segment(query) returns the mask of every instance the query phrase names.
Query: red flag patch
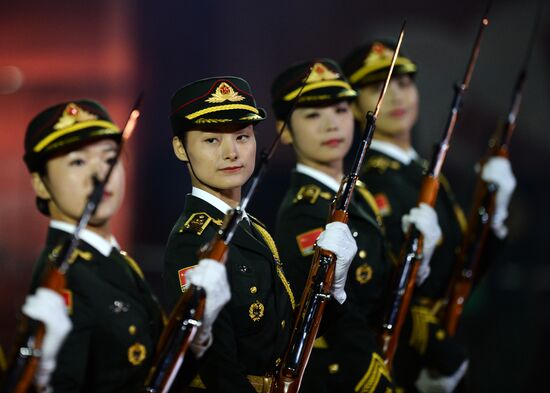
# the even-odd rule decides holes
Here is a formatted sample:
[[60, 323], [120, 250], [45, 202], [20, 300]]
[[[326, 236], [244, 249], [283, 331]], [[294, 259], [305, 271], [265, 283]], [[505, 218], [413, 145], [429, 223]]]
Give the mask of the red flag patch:
[[182, 292], [186, 289], [185, 288], [187, 285], [185, 274], [186, 271], [195, 267], [197, 265], [194, 265], [189, 267], [183, 268], [178, 271], [178, 275], [181, 288]]
[[380, 214], [382, 216], [386, 216], [391, 214], [391, 207], [387, 197], [384, 193], [379, 193], [374, 195], [375, 200]]
[[73, 311], [73, 298], [72, 291], [68, 289], [62, 289], [60, 293], [64, 300], [65, 304], [66, 305], [68, 314], [71, 315]]
[[314, 245], [316, 241], [323, 229], [322, 227], [317, 228], [301, 234], [296, 237], [297, 243], [301, 253], [304, 257], [312, 254], [314, 250]]

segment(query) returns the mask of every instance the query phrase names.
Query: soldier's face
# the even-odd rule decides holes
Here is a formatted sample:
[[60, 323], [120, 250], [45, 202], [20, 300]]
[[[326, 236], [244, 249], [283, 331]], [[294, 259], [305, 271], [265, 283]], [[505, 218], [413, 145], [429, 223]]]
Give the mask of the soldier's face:
[[291, 116], [292, 142], [299, 162], [315, 167], [319, 164], [328, 165], [343, 160], [352, 144], [354, 128], [353, 115], [349, 103], [345, 101], [330, 106], [322, 107], [297, 108]]
[[[93, 188], [92, 176], [97, 176], [99, 180], [104, 178], [109, 167], [116, 155], [117, 143], [109, 138], [85, 145], [78, 149], [48, 160], [46, 167], [46, 175], [43, 181], [49, 194], [51, 218], [71, 223], [76, 223], [83, 211], [87, 199]], [[125, 172], [122, 164], [119, 160], [114, 168], [108, 183], [105, 188], [101, 202], [95, 214], [90, 221], [91, 226], [104, 226], [120, 207], [125, 192]]]
[[[375, 135], [379, 135], [384, 134], [389, 137], [409, 133], [417, 120], [419, 102], [418, 91], [414, 82], [409, 75], [398, 75], [390, 80], [386, 94], [376, 121], [376, 130]], [[355, 104], [356, 116], [359, 121], [363, 122], [368, 111], [374, 111], [376, 105], [384, 82], [368, 85], [359, 90], [359, 95]]]
[[204, 189], [205, 185], [215, 191], [220, 192], [241, 188], [252, 175], [255, 165], [256, 143], [253, 126], [250, 125], [237, 131], [217, 132], [209, 132], [194, 130], [188, 131], [186, 135], [184, 157], [177, 156], [191, 163], [190, 173], [193, 181], [193, 185]]

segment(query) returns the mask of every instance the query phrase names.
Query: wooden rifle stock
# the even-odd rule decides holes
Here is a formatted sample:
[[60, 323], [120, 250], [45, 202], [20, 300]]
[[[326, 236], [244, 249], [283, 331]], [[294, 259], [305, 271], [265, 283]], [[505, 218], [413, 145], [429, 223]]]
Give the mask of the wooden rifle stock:
[[[135, 129], [140, 115], [140, 106], [144, 95], [140, 93], [133, 107], [121, 135], [121, 141], [118, 146], [115, 156], [107, 170], [103, 180], [99, 180], [96, 175], [92, 176], [93, 189], [87, 199], [86, 204], [76, 226], [71, 238], [58, 250], [54, 250], [50, 256], [40, 286], [56, 291], [61, 295], [62, 290], [66, 287], [66, 273], [72, 262], [73, 254], [77, 247], [80, 240], [80, 232], [85, 228], [101, 202], [105, 186], [108, 182], [115, 166], [118, 161], [125, 141], [127, 141]], [[38, 366], [45, 330], [44, 324], [24, 316], [18, 328], [18, 336], [11, 363], [5, 375], [1, 393], [26, 393], [33, 383], [33, 378]]]
[[[423, 236], [412, 224], [407, 233], [400, 253], [399, 260], [401, 262], [394, 273], [394, 290], [389, 311], [386, 316], [381, 330], [379, 339], [386, 364], [391, 368], [397, 347], [401, 329], [404, 323], [412, 298], [416, 281], [417, 274], [423, 255]], [[438, 177], [426, 175], [422, 182], [418, 204], [425, 203], [433, 207], [436, 201], [439, 188], [439, 182]]]
[[[3, 393], [27, 393], [33, 384], [33, 378], [38, 366], [40, 360], [42, 344], [45, 334], [45, 329], [44, 324], [27, 317], [23, 316], [18, 328], [17, 341], [8, 370], [4, 379]], [[50, 259], [49, 263], [43, 280], [41, 286], [55, 291], [61, 295], [61, 291], [66, 287], [66, 280], [65, 273], [57, 268], [54, 264], [56, 259]]]
[[[412, 299], [416, 281], [416, 277], [423, 255], [423, 236], [412, 224], [407, 233], [399, 255], [398, 265], [394, 273], [391, 290], [391, 297], [388, 302], [379, 337], [385, 362], [390, 370], [391, 369], [400, 334]], [[489, 2], [481, 22], [462, 83], [455, 86], [455, 91], [445, 129], [441, 141], [435, 145], [431, 161], [421, 186], [418, 203], [425, 203], [434, 208], [439, 188], [439, 176], [449, 148], [452, 134], [456, 125], [464, 94], [469, 85], [479, 53], [482, 34], [489, 23], [488, 14], [491, 2]]]
[[486, 247], [491, 229], [491, 224], [494, 214], [497, 185], [485, 182], [481, 176], [481, 169], [490, 157], [499, 157], [508, 158], [508, 148], [511, 134], [516, 126], [508, 122], [505, 127], [505, 134], [492, 139], [489, 143], [489, 150], [479, 164], [480, 172], [477, 177], [473, 200], [467, 221], [467, 230], [463, 236], [461, 244], [454, 263], [453, 272], [448, 285], [441, 310], [441, 316], [447, 333], [451, 336], [455, 335], [464, 306], [471, 293], [473, 286], [478, 280], [480, 271], [485, 271], [490, 261], [484, 260]]
[[[143, 390], [144, 393], [165, 393], [169, 392], [178, 373], [184, 364], [186, 354], [202, 321], [206, 300], [206, 294], [203, 288], [190, 284], [180, 297], [170, 316], [157, 345], [155, 357]], [[237, 208], [228, 213], [221, 228], [210, 242], [205, 244], [199, 251], [199, 259], [208, 258], [216, 260], [224, 264], [229, 242], [237, 228], [243, 213], [241, 209]]]
[[[326, 304], [329, 299], [335, 273], [336, 257], [333, 253], [315, 246], [315, 251], [307, 280], [301, 297], [299, 310], [293, 328], [290, 341], [276, 377], [270, 391], [274, 393], [293, 393], [298, 392], [319, 328]], [[376, 125], [376, 117], [379, 111], [388, 86], [404, 35], [405, 21], [401, 29], [398, 42], [386, 78], [384, 86], [381, 92], [374, 112], [369, 112], [366, 117], [366, 124], [361, 143], [356, 153], [354, 163], [348, 175], [343, 180], [332, 204], [328, 223], [335, 222], [348, 223], [348, 210], [363, 161], [370, 146]]]
[[[206, 297], [203, 289], [190, 285], [180, 299], [172, 312], [168, 323], [163, 332], [156, 351], [156, 356], [143, 390], [146, 393], [168, 392], [176, 376], [183, 364], [185, 354], [195, 334], [203, 315]], [[229, 212], [226, 216], [223, 224], [212, 241], [203, 246], [199, 251], [199, 258], [209, 258], [224, 263], [229, 244], [237, 229], [239, 223], [242, 219], [246, 208], [267, 170], [267, 166], [279, 143], [281, 136], [296, 105], [308, 78], [312, 71], [313, 64], [307, 74], [289, 113], [286, 119], [269, 149], [262, 152], [260, 164], [250, 182], [250, 186], [246, 194], [242, 199], [239, 206]]]
[[[274, 385], [273, 383], [270, 391], [280, 393], [293, 393], [298, 392], [317, 334], [326, 304], [331, 297], [331, 290], [334, 279], [336, 257], [332, 252], [316, 247], [307, 281], [300, 301], [300, 305], [287, 351], [281, 364], [280, 370]], [[328, 222], [347, 223], [348, 219], [347, 211], [335, 210]]]
[[443, 301], [442, 314], [442, 319], [447, 332], [450, 336], [454, 336], [465, 304], [475, 283], [479, 280], [480, 272], [486, 271], [491, 261], [487, 260], [485, 252], [495, 208], [495, 200], [497, 188], [495, 184], [485, 182], [481, 177], [481, 169], [490, 157], [509, 158], [509, 148], [514, 131], [522, 100], [524, 86], [527, 78], [527, 69], [541, 20], [543, 4], [540, 0], [537, 7], [536, 20], [528, 44], [523, 64], [517, 76], [505, 125], [489, 142], [489, 150], [479, 164], [480, 172], [477, 177], [476, 186], [472, 203], [467, 222], [467, 231], [464, 235], [455, 262], [452, 275]]

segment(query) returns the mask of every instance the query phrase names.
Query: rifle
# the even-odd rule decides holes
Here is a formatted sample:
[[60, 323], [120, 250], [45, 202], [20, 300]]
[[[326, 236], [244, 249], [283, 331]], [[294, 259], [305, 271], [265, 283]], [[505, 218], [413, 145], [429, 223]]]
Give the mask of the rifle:
[[[165, 393], [169, 392], [178, 373], [184, 363], [186, 353], [198, 329], [201, 325], [206, 299], [206, 294], [203, 288], [190, 284], [181, 296], [171, 313], [157, 346], [155, 358], [142, 392], [147, 393]], [[273, 155], [280, 141], [281, 136], [289, 121], [291, 115], [298, 102], [312, 69], [310, 66], [288, 115], [273, 142], [268, 150], [263, 150], [260, 156], [260, 163], [251, 180], [250, 186], [238, 206], [227, 213], [222, 225], [211, 241], [203, 245], [199, 250], [199, 259], [208, 258], [224, 263], [226, 254], [230, 243], [244, 215], [251, 198], [267, 170], [267, 166]]]
[[[279, 372], [271, 388], [271, 393], [293, 393], [298, 392], [313, 346], [321, 321], [326, 304], [331, 297], [331, 290], [334, 278], [336, 257], [332, 252], [316, 247], [308, 277], [300, 302], [300, 307], [293, 328], [289, 344], [281, 364]], [[363, 161], [371, 143], [375, 128], [376, 119], [392, 75], [393, 70], [404, 35], [405, 21], [401, 29], [397, 46], [374, 112], [368, 112], [364, 135], [356, 154], [354, 162], [349, 174], [342, 179], [339, 190], [332, 203], [328, 223], [335, 222], [348, 223], [348, 210]]]
[[[456, 333], [458, 322], [462, 314], [464, 305], [469, 296], [474, 285], [478, 280], [481, 273], [487, 270], [490, 260], [486, 257], [485, 252], [495, 208], [495, 200], [497, 188], [495, 184], [486, 182], [481, 179], [481, 169], [478, 175], [472, 204], [467, 223], [467, 231], [463, 237], [461, 245], [455, 261], [452, 275], [443, 301], [442, 318], [447, 333], [453, 337]], [[480, 162], [479, 169], [492, 157], [499, 157], [508, 158], [511, 138], [516, 126], [516, 122], [521, 104], [524, 87], [527, 75], [527, 68], [542, 15], [542, 2], [539, 2], [537, 17], [522, 66], [517, 77], [507, 118], [504, 126], [495, 133], [494, 137], [489, 140], [489, 148], [484, 158]]]
[[[395, 271], [390, 300], [388, 304], [380, 334], [380, 340], [385, 363], [391, 368], [403, 324], [410, 305], [415, 284], [417, 272], [423, 256], [423, 236], [417, 228], [411, 225], [405, 237], [399, 257], [400, 262]], [[454, 86], [455, 93], [443, 136], [440, 142], [434, 146], [434, 152], [427, 172], [424, 176], [420, 190], [418, 204], [425, 203], [434, 207], [436, 202], [439, 186], [439, 175], [450, 145], [450, 141], [457, 119], [465, 92], [468, 88], [479, 52], [482, 34], [489, 23], [488, 17], [489, 5], [482, 19], [462, 83]]]
[[[80, 234], [96, 211], [102, 200], [104, 189], [109, 180], [115, 166], [119, 159], [124, 142], [128, 140], [136, 126], [140, 113], [139, 109], [142, 99], [140, 94], [132, 110], [122, 133], [122, 138], [119, 144], [114, 157], [103, 180], [98, 179], [97, 175], [92, 175], [93, 189], [88, 198], [86, 204], [72, 235], [63, 245], [60, 250], [53, 252], [49, 257], [40, 286], [48, 288], [60, 293], [66, 286], [66, 274], [72, 262], [72, 257], [80, 241]], [[23, 316], [18, 328], [18, 333], [12, 359], [4, 380], [3, 393], [25, 393], [29, 390], [41, 356], [41, 350], [45, 333], [45, 329], [42, 323]]]

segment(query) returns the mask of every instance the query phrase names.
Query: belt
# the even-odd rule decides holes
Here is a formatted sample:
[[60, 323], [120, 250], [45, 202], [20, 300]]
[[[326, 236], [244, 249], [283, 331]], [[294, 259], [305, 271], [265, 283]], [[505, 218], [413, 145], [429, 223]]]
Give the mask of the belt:
[[[255, 390], [259, 393], [267, 393], [270, 391], [273, 380], [273, 376], [263, 376], [247, 375], [247, 378]], [[206, 387], [198, 374], [192, 381], [189, 386], [189, 387], [201, 389], [206, 389]]]

